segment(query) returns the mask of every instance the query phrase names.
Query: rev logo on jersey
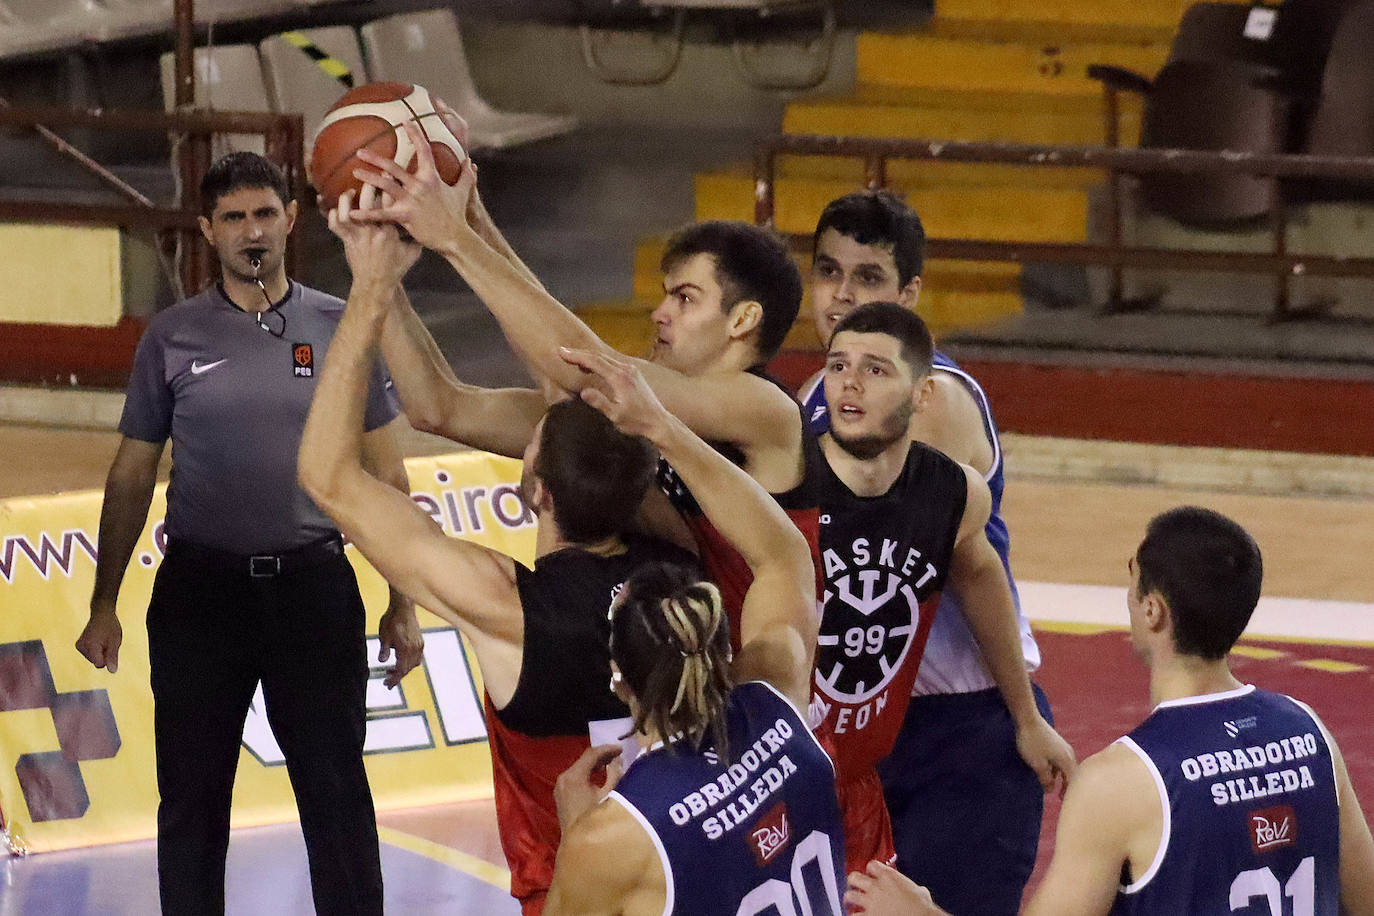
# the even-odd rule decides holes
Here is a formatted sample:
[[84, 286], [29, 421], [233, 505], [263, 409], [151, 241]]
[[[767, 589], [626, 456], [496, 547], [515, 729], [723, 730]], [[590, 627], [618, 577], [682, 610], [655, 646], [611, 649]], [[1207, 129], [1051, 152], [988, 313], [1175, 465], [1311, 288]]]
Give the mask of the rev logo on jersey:
[[770, 864], [772, 860], [790, 844], [791, 836], [786, 803], [778, 802], [753, 825], [748, 836], [749, 842], [754, 854], [757, 867], [762, 868]]
[[1297, 840], [1297, 820], [1294, 810], [1291, 806], [1283, 805], [1251, 812], [1248, 817], [1253, 849], [1257, 854], [1293, 845]]
[[293, 376], [303, 378], [313, 377], [314, 366], [312, 345], [308, 343], [293, 343], [292, 348]]

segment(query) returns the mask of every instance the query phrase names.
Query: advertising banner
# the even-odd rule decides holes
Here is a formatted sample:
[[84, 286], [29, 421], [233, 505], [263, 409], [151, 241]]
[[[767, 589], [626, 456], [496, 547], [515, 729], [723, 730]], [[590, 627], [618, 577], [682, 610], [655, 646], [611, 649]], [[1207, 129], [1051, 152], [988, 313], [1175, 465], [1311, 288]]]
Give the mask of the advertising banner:
[[[124, 635], [117, 673], [94, 669], [73, 647], [87, 620], [94, 575], [101, 493], [87, 492], [0, 501], [0, 804], [12, 850], [40, 851], [153, 837], [157, 802], [145, 614], [153, 581], [163, 553], [164, 486], [159, 486], [118, 599]], [[482, 711], [480, 673], [456, 631], [421, 609], [426, 641], [424, 662], [393, 691], [383, 686], [384, 668], [374, 667], [368, 686], [367, 768], [378, 808], [431, 804], [491, 794], [491, 776]], [[480, 453], [408, 459], [413, 499], [450, 535], [470, 539], [530, 563], [534, 552], [534, 520], [518, 496], [520, 462]], [[259, 687], [246, 723], [234, 795], [233, 824], [243, 826], [295, 819], [295, 806], [282, 755], [268, 727]], [[378, 620], [387, 603], [386, 584], [353, 547], [349, 548], [368, 612], [369, 658], [376, 667]]]

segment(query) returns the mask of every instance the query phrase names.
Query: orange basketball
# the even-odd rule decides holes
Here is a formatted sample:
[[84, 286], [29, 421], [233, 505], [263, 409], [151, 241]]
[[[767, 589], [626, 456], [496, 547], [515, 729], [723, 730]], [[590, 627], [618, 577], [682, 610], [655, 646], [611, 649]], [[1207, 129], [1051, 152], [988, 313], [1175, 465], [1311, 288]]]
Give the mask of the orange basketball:
[[308, 165], [308, 174], [325, 207], [333, 209], [344, 190], [361, 190], [362, 184], [352, 174], [355, 168], [373, 168], [355, 156], [359, 149], [367, 149], [381, 156], [390, 158], [413, 172], [416, 167], [415, 151], [402, 126], [408, 121], [414, 121], [427, 136], [439, 175], [448, 185], [456, 182], [465, 158], [466, 126], [453, 110], [420, 86], [399, 82], [378, 82], [351, 89], [330, 109], [313, 139]]

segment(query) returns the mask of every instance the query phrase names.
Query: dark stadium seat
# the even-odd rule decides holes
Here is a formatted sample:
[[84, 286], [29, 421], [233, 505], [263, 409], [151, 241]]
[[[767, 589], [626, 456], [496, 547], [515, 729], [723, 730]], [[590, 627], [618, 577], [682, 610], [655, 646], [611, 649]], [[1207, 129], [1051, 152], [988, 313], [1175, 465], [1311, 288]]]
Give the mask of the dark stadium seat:
[[[1300, 151], [1311, 155], [1374, 157], [1374, 0], [1347, 5], [1330, 42], [1323, 69], [1319, 93]], [[1321, 200], [1374, 200], [1374, 185], [1327, 180], [1286, 183], [1285, 190], [1289, 199], [1299, 203]]]

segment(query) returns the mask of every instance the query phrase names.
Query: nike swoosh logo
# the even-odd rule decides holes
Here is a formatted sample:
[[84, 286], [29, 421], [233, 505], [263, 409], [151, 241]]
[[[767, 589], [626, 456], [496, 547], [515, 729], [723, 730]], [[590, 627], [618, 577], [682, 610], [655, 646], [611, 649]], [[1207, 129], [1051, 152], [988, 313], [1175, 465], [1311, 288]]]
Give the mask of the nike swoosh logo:
[[227, 358], [202, 365], [197, 361], [193, 361], [191, 368], [191, 372], [196, 375], [202, 374], [218, 366], [227, 361]]

